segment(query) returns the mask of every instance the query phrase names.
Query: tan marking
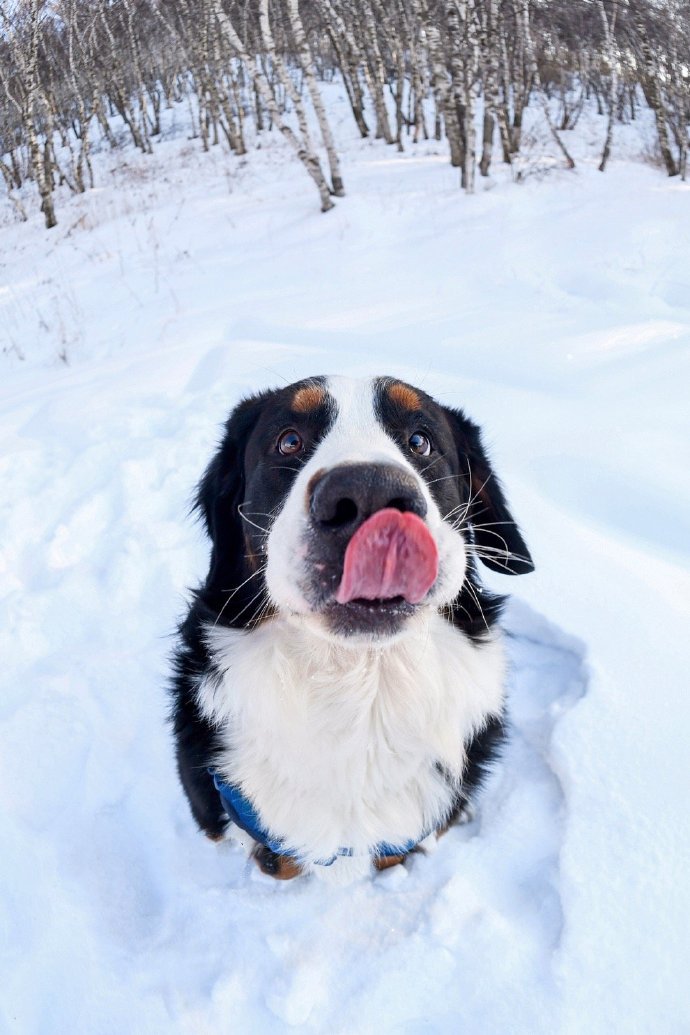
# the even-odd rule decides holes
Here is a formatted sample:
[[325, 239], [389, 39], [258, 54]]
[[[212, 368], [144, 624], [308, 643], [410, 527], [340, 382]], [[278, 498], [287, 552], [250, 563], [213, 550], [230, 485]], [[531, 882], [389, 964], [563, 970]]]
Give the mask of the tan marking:
[[388, 388], [388, 394], [390, 399], [405, 409], [412, 411], [416, 411], [421, 409], [421, 401], [417, 392], [409, 386], [400, 382], [396, 382]]
[[294, 859], [281, 856], [278, 872], [274, 875], [276, 879], [283, 880], [289, 880], [302, 875], [302, 868]]
[[319, 385], [308, 385], [299, 389], [294, 396], [292, 403], [292, 408], [295, 412], [302, 413], [307, 413], [316, 409], [325, 402], [326, 394], [324, 388]]
[[377, 871], [382, 871], [394, 866], [402, 863], [405, 857], [404, 855], [395, 855], [397, 856], [375, 857], [374, 860], [374, 865]]
[[263, 845], [256, 845], [253, 851], [253, 857], [262, 872], [278, 880], [289, 880], [301, 875], [303, 871], [300, 865], [294, 858], [272, 852]]

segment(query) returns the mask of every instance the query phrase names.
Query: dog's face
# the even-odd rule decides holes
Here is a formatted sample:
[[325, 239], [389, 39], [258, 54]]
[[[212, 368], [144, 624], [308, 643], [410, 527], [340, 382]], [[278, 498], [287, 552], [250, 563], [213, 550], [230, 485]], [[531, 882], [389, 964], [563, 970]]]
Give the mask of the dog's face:
[[479, 429], [460, 412], [444, 408], [423, 392], [395, 379], [314, 378], [246, 400], [231, 415], [221, 447], [204, 476], [198, 498], [214, 547], [206, 589], [228, 624], [245, 627], [269, 614], [297, 615], [320, 633], [338, 638], [381, 640], [399, 635], [413, 616], [425, 608], [452, 608], [472, 572], [475, 555], [494, 570], [515, 574], [533, 570], [531, 559], [481, 444]]

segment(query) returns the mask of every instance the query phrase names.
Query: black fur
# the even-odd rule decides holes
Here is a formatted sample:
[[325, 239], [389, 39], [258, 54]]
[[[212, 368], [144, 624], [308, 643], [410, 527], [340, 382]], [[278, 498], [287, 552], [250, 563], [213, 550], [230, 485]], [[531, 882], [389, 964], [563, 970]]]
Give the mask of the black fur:
[[448, 818], [449, 825], [461, 818], [473, 801], [487, 776], [499, 757], [507, 734], [503, 717], [493, 716], [484, 728], [472, 738], [466, 749], [466, 761], [461, 788], [456, 791], [451, 812]]
[[[413, 389], [422, 404], [419, 410], [413, 411], [396, 403], [388, 390], [394, 382], [389, 378], [381, 378], [378, 383], [377, 406], [380, 419], [404, 450], [412, 431], [420, 429], [428, 433], [436, 448], [428, 459], [406, 452], [407, 458], [416, 464], [442, 514], [463, 517], [463, 533], [472, 539], [482, 553], [481, 560], [490, 568], [506, 574], [522, 574], [534, 569], [527, 547], [509, 510], [499, 481], [493, 470], [481, 440], [480, 429], [462, 411], [443, 407], [421, 390]], [[505, 597], [491, 593], [482, 586], [474, 562], [470, 560], [463, 590], [446, 612], [446, 618], [476, 642], [484, 639], [500, 616]]]
[[[176, 743], [178, 772], [198, 827], [211, 837], [220, 838], [228, 821], [208, 770], [220, 748], [217, 730], [201, 715], [195, 695], [199, 679], [213, 677], [213, 666], [202, 634], [205, 627], [216, 625], [246, 629], [271, 616], [265, 611], [266, 597], [264, 578], [259, 571], [271, 518], [278, 512], [295, 479], [299, 464], [276, 454], [275, 440], [286, 427], [298, 426], [305, 444], [304, 463], [331, 425], [335, 415], [328, 399], [308, 412], [295, 414], [290, 405], [299, 387], [325, 387], [325, 379], [316, 378], [276, 391], [267, 391], [240, 402], [225, 425], [221, 441], [199, 484], [194, 507], [203, 521], [211, 543], [210, 569], [202, 585], [193, 594], [188, 613], [180, 628], [173, 664], [171, 719]], [[422, 404], [418, 413], [396, 404], [387, 391], [392, 381], [382, 377], [376, 387], [377, 416], [426, 481], [442, 514], [464, 515], [463, 534], [473, 537], [483, 562], [495, 570], [515, 574], [533, 570], [530, 557], [481, 442], [480, 430], [461, 411], [444, 408], [422, 392], [415, 392]], [[470, 562], [465, 585], [445, 617], [475, 641], [480, 641], [497, 621], [504, 599], [483, 589], [474, 564]], [[479, 785], [503, 738], [503, 723], [495, 718], [469, 743], [462, 792], [457, 796], [455, 812], [459, 812]], [[422, 427], [435, 442], [434, 453], [428, 458], [410, 454], [407, 444], [411, 433]], [[243, 519], [239, 509], [250, 499], [252, 509]], [[342, 557], [334, 562], [334, 571], [342, 570]]]

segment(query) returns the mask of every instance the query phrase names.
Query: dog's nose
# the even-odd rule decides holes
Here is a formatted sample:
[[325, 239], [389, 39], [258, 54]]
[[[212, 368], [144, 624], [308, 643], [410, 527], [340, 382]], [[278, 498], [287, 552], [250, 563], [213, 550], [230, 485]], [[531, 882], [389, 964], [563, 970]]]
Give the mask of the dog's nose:
[[325, 532], [351, 536], [362, 523], [379, 510], [390, 508], [405, 512], [411, 512], [423, 519], [427, 512], [427, 506], [414, 475], [403, 468], [392, 464], [379, 464], [357, 463], [334, 467], [323, 474], [313, 487], [310, 504], [312, 520], [317, 527]]

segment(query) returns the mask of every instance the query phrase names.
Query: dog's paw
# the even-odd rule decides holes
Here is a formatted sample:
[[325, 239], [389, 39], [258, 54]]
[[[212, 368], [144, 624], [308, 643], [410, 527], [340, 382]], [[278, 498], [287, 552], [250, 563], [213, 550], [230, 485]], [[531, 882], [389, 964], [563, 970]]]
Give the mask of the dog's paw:
[[217, 844], [221, 842], [226, 839], [226, 835], [224, 831], [216, 832], [218, 831], [210, 831], [206, 830], [208, 831], [204, 831], [206, 837], [211, 841]]
[[462, 826], [470, 823], [476, 818], [476, 811], [474, 806], [469, 801], [457, 806], [447, 820], [444, 825], [436, 830], [436, 839], [440, 838], [453, 826]]
[[382, 871], [400, 864], [403, 862], [406, 856], [403, 854], [390, 856], [374, 857], [373, 862], [375, 869], [379, 871]]
[[453, 825], [464, 825], [472, 822], [476, 817], [476, 807], [467, 801], [459, 810], [453, 821]]
[[290, 880], [302, 874], [303, 870], [299, 863], [292, 857], [276, 853], [263, 845], [256, 845], [253, 850], [252, 855], [260, 870], [265, 874], [279, 880]]

